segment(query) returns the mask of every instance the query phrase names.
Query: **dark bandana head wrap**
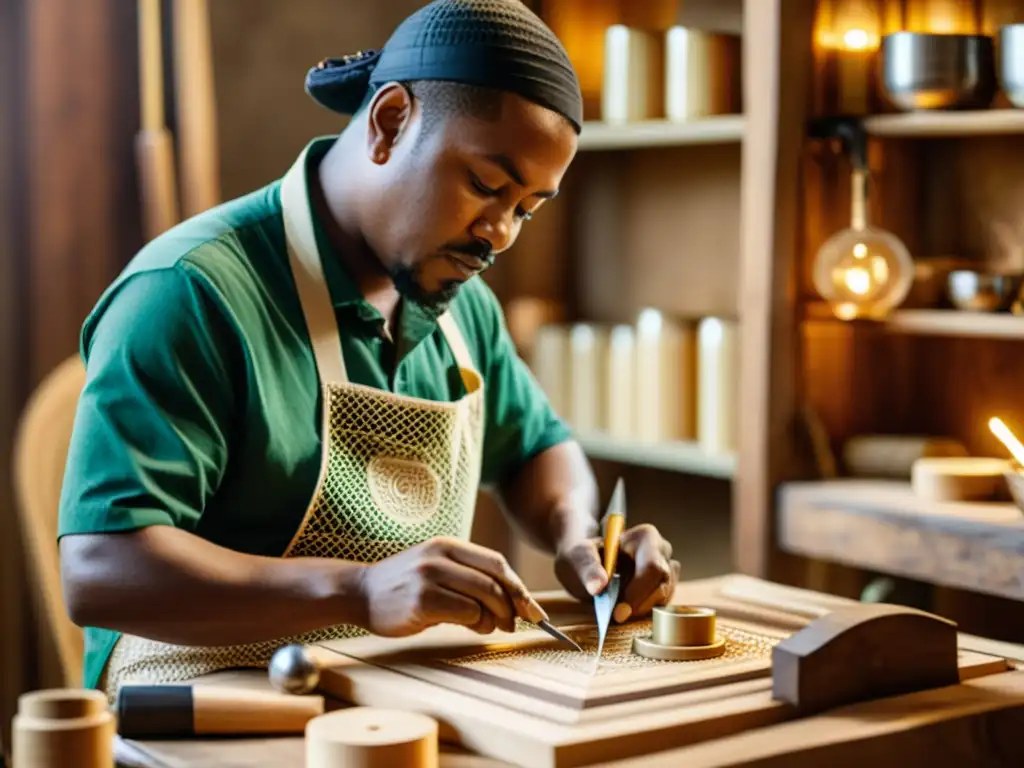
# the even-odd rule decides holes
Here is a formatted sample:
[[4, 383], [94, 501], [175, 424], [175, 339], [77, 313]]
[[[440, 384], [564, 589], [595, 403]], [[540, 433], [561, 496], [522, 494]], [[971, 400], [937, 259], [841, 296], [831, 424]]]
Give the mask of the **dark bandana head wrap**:
[[578, 133], [582, 125], [582, 98], [578, 78], [561, 43], [542, 20], [518, 0], [434, 0], [400, 23], [382, 50], [325, 60], [308, 72], [305, 90], [322, 106], [342, 114], [353, 115], [376, 88], [390, 81], [442, 80], [512, 92], [566, 117]]

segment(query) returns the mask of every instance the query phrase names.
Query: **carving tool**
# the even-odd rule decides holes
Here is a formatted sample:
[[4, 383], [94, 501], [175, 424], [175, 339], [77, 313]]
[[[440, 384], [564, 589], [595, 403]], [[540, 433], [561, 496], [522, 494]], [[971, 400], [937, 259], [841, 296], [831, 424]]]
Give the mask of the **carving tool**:
[[598, 640], [597, 659], [600, 658], [613, 611], [617, 603], [620, 589], [620, 576], [615, 572], [619, 547], [620, 538], [625, 525], [625, 493], [623, 479], [617, 481], [604, 521], [604, 568], [609, 577], [609, 582], [605, 589], [594, 598], [596, 619], [598, 628]]
[[582, 652], [583, 650], [581, 646], [569, 637], [555, 627], [546, 620], [541, 620], [538, 624], [539, 627], [553, 637], [571, 646], [576, 650]]

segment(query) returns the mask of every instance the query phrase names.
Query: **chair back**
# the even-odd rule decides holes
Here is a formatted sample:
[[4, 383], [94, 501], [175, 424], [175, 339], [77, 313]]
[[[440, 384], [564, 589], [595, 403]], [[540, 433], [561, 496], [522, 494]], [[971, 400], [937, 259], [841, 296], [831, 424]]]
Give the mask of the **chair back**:
[[14, 493], [26, 549], [26, 558], [30, 572], [38, 585], [47, 619], [52, 630], [67, 686], [81, 687], [83, 677], [83, 632], [68, 616], [62, 590], [57, 534], [59, 504], [66, 462], [78, 401], [85, 382], [85, 368], [79, 357], [75, 356], [64, 361], [46, 377], [32, 394], [21, 415], [14, 443]]

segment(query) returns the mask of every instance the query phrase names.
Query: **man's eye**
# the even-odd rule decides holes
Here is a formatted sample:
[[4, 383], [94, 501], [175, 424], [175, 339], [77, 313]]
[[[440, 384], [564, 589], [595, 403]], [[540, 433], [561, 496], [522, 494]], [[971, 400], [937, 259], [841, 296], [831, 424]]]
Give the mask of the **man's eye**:
[[520, 208], [519, 207], [516, 211], [517, 217], [524, 221], [530, 221], [533, 217], [533, 213], [529, 211], [526, 211]]
[[471, 182], [475, 189], [482, 194], [488, 196], [494, 196], [498, 194], [498, 190], [487, 187], [480, 179], [473, 174], [470, 174]]

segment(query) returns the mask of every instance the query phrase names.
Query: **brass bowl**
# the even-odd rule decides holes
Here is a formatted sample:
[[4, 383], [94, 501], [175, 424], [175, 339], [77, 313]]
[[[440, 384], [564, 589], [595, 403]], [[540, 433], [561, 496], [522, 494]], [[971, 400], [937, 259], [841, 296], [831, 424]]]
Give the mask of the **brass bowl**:
[[959, 310], [980, 312], [995, 312], [1008, 310], [1019, 297], [1024, 279], [1024, 275], [1017, 273], [998, 274], [971, 270], [955, 270], [949, 273], [947, 284], [947, 291], [950, 302]]
[[884, 95], [896, 108], [904, 111], [982, 109], [991, 105], [999, 89], [996, 72], [994, 40], [989, 36], [958, 34], [931, 34], [911, 32], [898, 32], [883, 37], [879, 60], [879, 78]]

